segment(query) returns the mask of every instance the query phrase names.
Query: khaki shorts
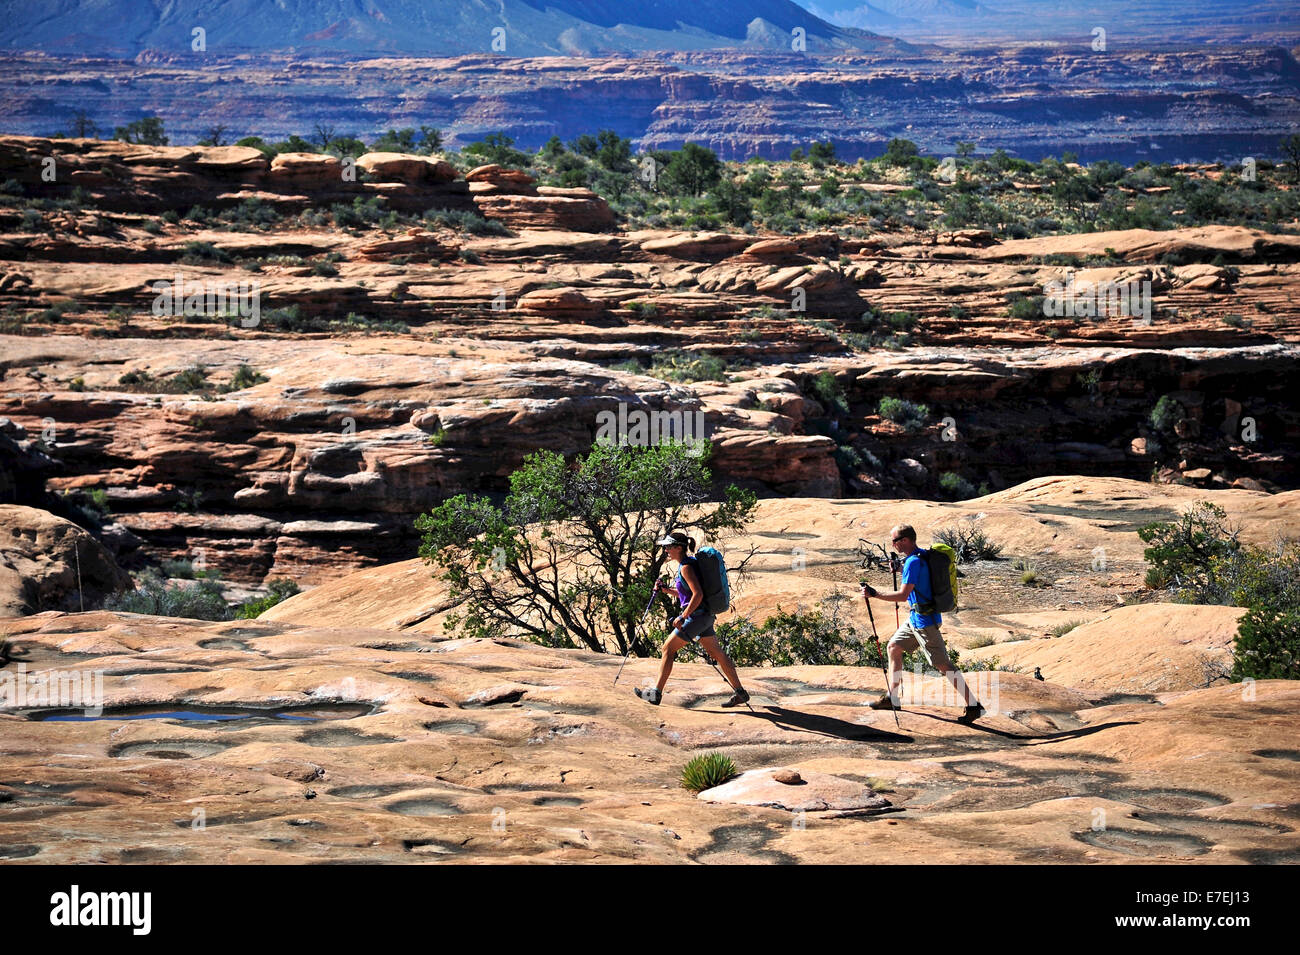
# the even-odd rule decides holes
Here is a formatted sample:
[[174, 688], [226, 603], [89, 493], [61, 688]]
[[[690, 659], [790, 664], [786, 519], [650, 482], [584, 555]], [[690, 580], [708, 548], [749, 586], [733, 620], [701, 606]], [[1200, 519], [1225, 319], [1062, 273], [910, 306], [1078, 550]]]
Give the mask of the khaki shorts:
[[919, 629], [915, 628], [910, 622], [904, 622], [888, 642], [888, 647], [899, 646], [906, 652], [922, 647], [927, 658], [935, 669], [949, 669], [953, 668], [938, 626], [929, 626]]

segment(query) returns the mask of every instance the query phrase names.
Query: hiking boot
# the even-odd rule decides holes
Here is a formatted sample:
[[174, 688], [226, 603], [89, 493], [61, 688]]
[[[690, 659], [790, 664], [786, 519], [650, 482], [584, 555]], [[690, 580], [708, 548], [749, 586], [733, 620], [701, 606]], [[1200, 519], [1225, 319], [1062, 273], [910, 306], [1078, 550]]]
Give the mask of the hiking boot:
[[644, 701], [656, 706], [660, 704], [662, 699], [662, 694], [657, 688], [652, 687], [648, 688], [636, 688], [635, 691], [636, 696]]
[[870, 703], [869, 707], [875, 710], [892, 710], [897, 709], [889, 695], [885, 694], [875, 701]]
[[966, 706], [964, 713], [957, 721], [967, 725], [972, 724], [987, 712], [982, 704], [978, 704]]
[[730, 699], [720, 704], [724, 707], [734, 707], [747, 704], [750, 698], [748, 692], [742, 688], [736, 691]]

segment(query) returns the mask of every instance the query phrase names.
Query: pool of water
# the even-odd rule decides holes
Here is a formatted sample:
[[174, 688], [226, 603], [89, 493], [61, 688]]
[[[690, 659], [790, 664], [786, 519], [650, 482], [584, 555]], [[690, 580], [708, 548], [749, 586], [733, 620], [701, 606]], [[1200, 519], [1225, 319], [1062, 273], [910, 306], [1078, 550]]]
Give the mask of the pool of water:
[[252, 719], [258, 719], [291, 722], [313, 722], [325, 720], [349, 719], [370, 714], [375, 709], [367, 704], [320, 704], [284, 707], [220, 706], [191, 705], [187, 706], [146, 706], [106, 708], [99, 716], [87, 715], [83, 709], [52, 709], [32, 711], [26, 714], [28, 719], [39, 721], [81, 721], [155, 719], [177, 720], [183, 722], [229, 722]]

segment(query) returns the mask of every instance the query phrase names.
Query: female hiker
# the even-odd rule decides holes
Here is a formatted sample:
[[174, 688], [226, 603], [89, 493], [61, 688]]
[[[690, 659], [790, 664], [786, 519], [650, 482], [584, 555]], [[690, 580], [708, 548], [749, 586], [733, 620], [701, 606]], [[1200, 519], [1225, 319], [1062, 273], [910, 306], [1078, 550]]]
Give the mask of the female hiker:
[[654, 705], [659, 705], [677, 653], [689, 641], [695, 643], [716, 662], [735, 692], [732, 697], [721, 705], [725, 707], [741, 706], [748, 702], [749, 694], [743, 688], [733, 663], [717, 641], [714, 629], [715, 616], [704, 604], [705, 593], [697, 567], [697, 558], [689, 555], [695, 548], [695, 541], [683, 533], [675, 531], [656, 543], [666, 548], [668, 558], [680, 564], [674, 590], [681, 607], [681, 613], [672, 621], [673, 631], [664, 645], [660, 672], [656, 686], [652, 688], [638, 688], [634, 691], [638, 697]]

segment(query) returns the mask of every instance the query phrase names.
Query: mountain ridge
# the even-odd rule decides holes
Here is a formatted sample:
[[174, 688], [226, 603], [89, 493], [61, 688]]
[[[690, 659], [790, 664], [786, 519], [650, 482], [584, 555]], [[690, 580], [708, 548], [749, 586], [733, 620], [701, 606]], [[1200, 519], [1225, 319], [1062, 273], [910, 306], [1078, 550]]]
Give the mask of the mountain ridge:
[[[6, 0], [0, 4], [0, 49], [133, 57], [149, 49], [228, 54], [264, 50], [354, 54], [457, 55], [494, 52], [525, 56], [580, 55], [740, 47], [765, 49], [790, 48], [794, 29], [802, 29], [808, 51], [866, 49], [892, 40], [854, 27], [832, 25], [790, 0], [725, 0], [705, 5], [686, 0], [642, 0], [617, 5], [617, 12], [599, 0], [447, 0], [433, 5], [416, 0], [281, 0], [273, 6], [256, 0], [148, 0], [124, 8], [107, 0], [56, 0], [38, 10], [27, 4]], [[200, 50], [195, 31], [202, 28]]]

